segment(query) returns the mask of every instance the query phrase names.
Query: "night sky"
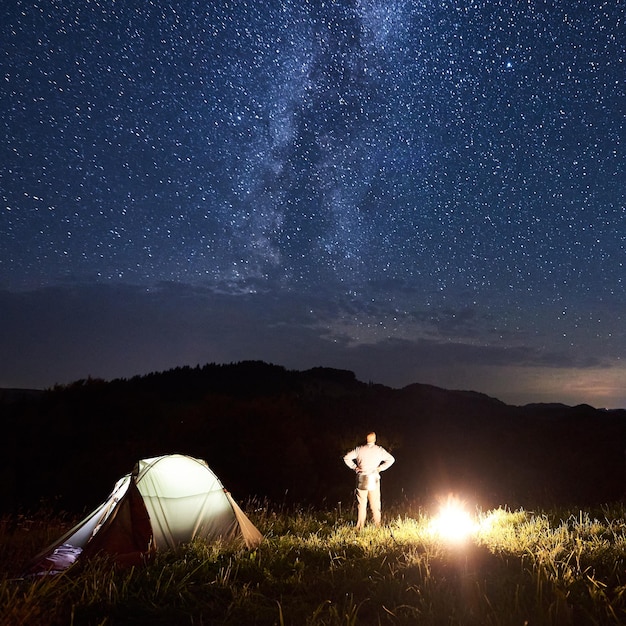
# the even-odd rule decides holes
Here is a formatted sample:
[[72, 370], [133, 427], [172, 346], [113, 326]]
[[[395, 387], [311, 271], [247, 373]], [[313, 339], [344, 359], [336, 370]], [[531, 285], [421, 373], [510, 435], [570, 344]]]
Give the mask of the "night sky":
[[626, 5], [624, 1], [444, 0], [258, 0], [153, 2], [149, 0], [18, 0], [4, 5], [0, 34], [2, 136], [0, 170], [0, 386], [43, 388], [89, 377], [111, 379], [188, 365], [258, 359], [296, 369], [323, 366], [351, 369], [359, 379], [399, 387], [415, 382], [483, 392], [510, 403], [552, 402], [626, 408], [626, 156]]

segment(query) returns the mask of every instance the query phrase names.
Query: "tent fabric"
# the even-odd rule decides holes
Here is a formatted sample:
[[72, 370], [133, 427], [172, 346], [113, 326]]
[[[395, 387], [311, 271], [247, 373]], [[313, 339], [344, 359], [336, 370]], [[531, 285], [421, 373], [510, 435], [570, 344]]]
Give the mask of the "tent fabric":
[[106, 552], [115, 556], [118, 561], [141, 563], [143, 556], [149, 554], [154, 548], [152, 540], [152, 529], [149, 515], [134, 481], [129, 481], [125, 496], [110, 512], [106, 519], [97, 529], [96, 533], [91, 536], [83, 548], [84, 557], [91, 557], [101, 552]]
[[151, 518], [155, 548], [173, 547], [192, 538], [199, 537], [212, 541], [220, 537], [231, 539], [238, 533], [238, 520], [219, 480], [203, 461], [180, 456], [171, 456], [139, 461], [136, 483]]
[[119, 563], [130, 564], [140, 563], [155, 550], [171, 548], [198, 539], [210, 542], [218, 540], [240, 540], [249, 548], [257, 548], [264, 537], [240, 508], [205, 461], [184, 455], [175, 454], [139, 460], [133, 472], [120, 479], [107, 499], [81, 522], [34, 558], [26, 574], [61, 571], [78, 559], [88, 558], [99, 553], [111, 554]]

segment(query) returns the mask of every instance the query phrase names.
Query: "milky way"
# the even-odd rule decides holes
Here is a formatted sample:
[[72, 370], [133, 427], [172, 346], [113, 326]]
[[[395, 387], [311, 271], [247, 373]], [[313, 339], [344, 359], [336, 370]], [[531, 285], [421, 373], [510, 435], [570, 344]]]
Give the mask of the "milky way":
[[[528, 399], [539, 398], [546, 376], [555, 383], [544, 393], [555, 394], [572, 367], [584, 380], [575, 401], [624, 402], [622, 355], [626, 346], [623, 327], [626, 227], [624, 132], [626, 67], [623, 2], [506, 2], [369, 0], [355, 1], [109, 2], [12, 2], [0, 26], [3, 142], [0, 175], [0, 286], [7, 311], [6, 342], [25, 331], [17, 323], [47, 292], [53, 300], [77, 292], [120, 293], [110, 298], [153, 297], [159, 309], [194, 300], [193, 314], [183, 308], [191, 334], [180, 329], [177, 351], [132, 363], [137, 369], [231, 358], [269, 358], [293, 367], [327, 364], [347, 367], [393, 385], [422, 381], [499, 393], [510, 384], [512, 368], [525, 368]], [[284, 348], [221, 346], [210, 334], [202, 311], [211, 310], [211, 332], [241, 313], [241, 332], [290, 328]], [[111, 360], [103, 372], [84, 359], [58, 378], [92, 373], [109, 376], [132, 374]], [[496, 388], [466, 374], [475, 365], [510, 375]], [[29, 383], [26, 364], [1, 372], [0, 384]], [[300, 361], [289, 349], [298, 328], [316, 337], [301, 334]], [[56, 382], [51, 361], [39, 384]], [[606, 383], [612, 388], [595, 398], [593, 390]]]

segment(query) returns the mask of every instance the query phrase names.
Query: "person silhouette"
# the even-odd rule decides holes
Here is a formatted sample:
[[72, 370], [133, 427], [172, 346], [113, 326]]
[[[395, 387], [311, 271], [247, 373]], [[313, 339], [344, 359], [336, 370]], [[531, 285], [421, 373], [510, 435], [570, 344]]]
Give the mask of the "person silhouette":
[[375, 527], [381, 525], [381, 503], [380, 472], [388, 469], [395, 462], [395, 458], [381, 446], [376, 444], [376, 432], [369, 432], [366, 437], [366, 444], [359, 446], [345, 454], [343, 460], [348, 467], [356, 472], [357, 478], [356, 496], [358, 507], [358, 512], [356, 528], [360, 531], [366, 523], [368, 501]]

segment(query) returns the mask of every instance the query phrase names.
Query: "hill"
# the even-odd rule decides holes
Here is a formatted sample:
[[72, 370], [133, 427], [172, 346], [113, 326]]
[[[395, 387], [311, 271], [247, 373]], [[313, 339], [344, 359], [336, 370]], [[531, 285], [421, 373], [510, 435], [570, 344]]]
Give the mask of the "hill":
[[400, 390], [359, 381], [352, 372], [325, 368], [297, 371], [261, 362], [182, 368], [111, 382], [89, 379], [0, 403], [0, 418], [5, 435], [0, 443], [0, 507], [4, 510], [38, 506], [41, 500], [70, 510], [88, 508], [103, 500], [119, 477], [131, 470], [136, 459], [176, 451], [204, 458], [238, 499], [255, 496], [276, 502], [291, 501], [316, 504], [352, 503], [353, 477], [342, 462], [344, 452], [360, 443], [369, 429], [379, 432], [379, 442], [394, 454], [398, 462], [384, 477], [385, 500], [429, 501], [435, 494], [456, 491], [485, 506], [587, 505], [617, 500], [623, 496], [626, 411], [604, 411], [589, 406], [537, 405], [513, 407], [481, 393], [446, 390], [416, 383]]

